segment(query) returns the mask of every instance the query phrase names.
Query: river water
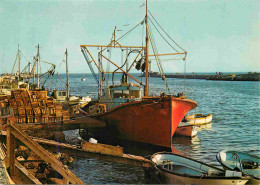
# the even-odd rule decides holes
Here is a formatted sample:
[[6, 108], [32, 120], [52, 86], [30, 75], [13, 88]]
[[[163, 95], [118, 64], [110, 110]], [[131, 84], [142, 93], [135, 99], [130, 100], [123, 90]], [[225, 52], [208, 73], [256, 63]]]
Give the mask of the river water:
[[[215, 165], [219, 165], [216, 159], [216, 154], [223, 149], [230, 149], [253, 154], [260, 156], [260, 82], [250, 82], [244, 81], [240, 82], [232, 81], [212, 81], [192, 79], [173, 79], [167, 79], [170, 89], [176, 94], [179, 92], [184, 92], [188, 99], [195, 100], [198, 104], [196, 110], [192, 110], [189, 114], [199, 113], [206, 114], [213, 113], [213, 118], [212, 123], [204, 126], [200, 128], [196, 136], [192, 139], [184, 137], [173, 137], [173, 152], [180, 153], [191, 157], [195, 159]], [[129, 165], [119, 164], [93, 159], [75, 158], [75, 162], [68, 167], [86, 183], [145, 183], [143, 169], [140, 167], [134, 167]], [[86, 96], [93, 98], [97, 98], [97, 86], [91, 74], [85, 75], [87, 81], [81, 82], [82, 74], [70, 74], [70, 88], [71, 94]], [[163, 81], [159, 78], [150, 78], [150, 94], [159, 94], [166, 91]], [[65, 134], [68, 142], [78, 138], [78, 130], [73, 131], [66, 131]], [[54, 86], [59, 87], [59, 83], [55, 78], [52, 82]], [[133, 75], [138, 79], [144, 82], [144, 78], [138, 77], [138, 75]], [[116, 75], [115, 83], [119, 83], [120, 78]], [[138, 148], [136, 151], [138, 154]]]

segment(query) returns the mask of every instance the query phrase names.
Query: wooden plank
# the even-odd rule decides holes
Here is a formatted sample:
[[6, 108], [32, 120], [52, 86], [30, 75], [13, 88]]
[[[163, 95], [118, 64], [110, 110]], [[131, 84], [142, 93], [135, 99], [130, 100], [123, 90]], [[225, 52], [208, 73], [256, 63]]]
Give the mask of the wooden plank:
[[7, 127], [7, 167], [11, 168], [10, 169], [10, 176], [13, 176], [15, 173], [15, 139], [14, 135], [10, 132], [11, 130], [11, 128], [10, 127]]
[[[45, 148], [54, 152], [59, 152], [68, 153], [71, 155], [80, 156], [78, 157], [94, 158], [114, 162], [131, 165], [145, 167], [150, 166], [151, 162], [151, 161], [143, 157], [129, 154], [122, 154], [122, 156], [109, 154], [105, 154], [100, 152], [88, 150], [79, 147], [75, 145], [71, 145], [69, 144], [56, 142], [56, 141], [39, 138], [33, 137], [33, 140], [44, 146]], [[99, 145], [103, 145], [101, 144], [96, 144]]]
[[74, 174], [69, 170], [64, 168], [62, 163], [56, 159], [54, 155], [47, 151], [43, 148], [37, 143], [35, 142], [27, 135], [22, 131], [17, 128], [17, 127], [13, 125], [9, 125], [8, 127], [9, 131], [10, 132], [18, 139], [22, 142], [35, 153], [42, 159], [46, 162], [51, 164], [52, 168], [56, 170], [58, 172], [66, 179], [70, 182], [74, 184], [83, 184], [85, 183]]
[[83, 150], [93, 152], [97, 152], [97, 153], [113, 155], [118, 156], [123, 156], [123, 148], [118, 146], [114, 146], [102, 144], [96, 143], [97, 144], [86, 142], [82, 142], [81, 146]]

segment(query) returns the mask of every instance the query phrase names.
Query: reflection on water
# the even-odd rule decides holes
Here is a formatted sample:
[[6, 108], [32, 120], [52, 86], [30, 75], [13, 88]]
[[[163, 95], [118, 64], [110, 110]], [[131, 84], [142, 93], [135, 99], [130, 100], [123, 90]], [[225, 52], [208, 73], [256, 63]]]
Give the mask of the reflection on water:
[[199, 126], [197, 130], [199, 131], [206, 130], [211, 130], [212, 128], [212, 123], [209, 123]]
[[[191, 79], [193, 80], [186, 80], [186, 84], [185, 93], [188, 98], [196, 101], [199, 105], [196, 109], [196, 113], [208, 114], [212, 112], [213, 116], [212, 124], [203, 125], [199, 130], [195, 138], [181, 137], [173, 137], [173, 148], [172, 152], [189, 156], [195, 159], [211, 164], [218, 165], [216, 158], [216, 154], [223, 149], [228, 149], [237, 150], [243, 152], [247, 152], [260, 156], [260, 82], [243, 82], [221, 81], [212, 81]], [[145, 183], [142, 168], [119, 164], [111, 163], [103, 161], [92, 160], [77, 158], [71, 168], [84, 182], [89, 183]], [[87, 74], [86, 81], [82, 83], [81, 79], [82, 75], [71, 75], [70, 84], [72, 93], [83, 96], [97, 97], [97, 87], [93, 78], [90, 74]], [[157, 151], [150, 150], [144, 147], [133, 144], [125, 147], [126, 152], [145, 156]], [[164, 85], [159, 78], [150, 78], [150, 91], [159, 94], [163, 91]], [[183, 92], [183, 79], [167, 79], [170, 87], [176, 95], [178, 92]], [[70, 131], [66, 132], [66, 137], [78, 137], [77, 131]], [[133, 75], [139, 80], [143, 80], [136, 75]], [[195, 114], [194, 110], [188, 114]], [[115, 81], [120, 81], [117, 76]]]

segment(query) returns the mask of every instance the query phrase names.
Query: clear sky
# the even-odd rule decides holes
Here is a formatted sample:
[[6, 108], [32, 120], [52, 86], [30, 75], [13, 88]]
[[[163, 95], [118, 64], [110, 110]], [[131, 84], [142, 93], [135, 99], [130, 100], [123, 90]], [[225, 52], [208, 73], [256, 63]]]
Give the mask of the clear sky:
[[[40, 44], [40, 48], [41, 58], [46, 61], [56, 63], [58, 67], [64, 56], [65, 49], [68, 48], [70, 72], [75, 73], [90, 72], [88, 67], [80, 50], [79, 44], [108, 44], [111, 38], [112, 32], [115, 25], [119, 29], [126, 31], [141, 21], [145, 15], [145, 7], [141, 5], [146, 1], [142, 0], [50, 0], [18, 0], [14, 1], [6, 0], [0, 0], [0, 73], [10, 72], [17, 53], [17, 45], [20, 44], [20, 49], [27, 59], [31, 61], [36, 52], [35, 45]], [[227, 72], [237, 72], [260, 71], [260, 0], [149, 0], [149, 9], [170, 36], [188, 52], [187, 61], [187, 72], [214, 72], [218, 71]], [[165, 72], [182, 72], [184, 66], [182, 61], [163, 61]], [[127, 41], [134, 41], [138, 44], [141, 43], [136, 41], [142, 38], [134, 33], [125, 40], [127, 45]], [[28, 62], [22, 57], [23, 67]], [[58, 70], [65, 73], [64, 66]], [[159, 49], [161, 40], [156, 44]], [[116, 34], [121, 35], [123, 31]]]

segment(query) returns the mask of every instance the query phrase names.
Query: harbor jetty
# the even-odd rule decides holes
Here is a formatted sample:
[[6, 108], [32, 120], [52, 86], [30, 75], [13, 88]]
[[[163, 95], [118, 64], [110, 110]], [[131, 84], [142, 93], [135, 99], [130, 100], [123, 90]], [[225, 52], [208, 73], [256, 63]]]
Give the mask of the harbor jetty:
[[[172, 74], [165, 74], [165, 78], [173, 78], [192, 79], [198, 79], [213, 80], [232, 81], [260, 81], [260, 73], [254, 72], [255, 73], [249, 72], [246, 74], [233, 73], [231, 74], [226, 74], [219, 72], [214, 75], [212, 74], [199, 74], [195, 73], [189, 74], [178, 74], [180, 73]], [[161, 77], [161, 75], [159, 73], [153, 72], [151, 74], [150, 72], [150, 77]], [[140, 76], [144, 78], [144, 74]]]

